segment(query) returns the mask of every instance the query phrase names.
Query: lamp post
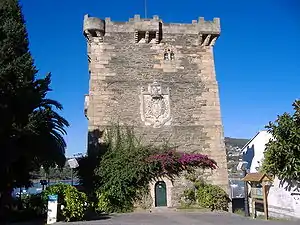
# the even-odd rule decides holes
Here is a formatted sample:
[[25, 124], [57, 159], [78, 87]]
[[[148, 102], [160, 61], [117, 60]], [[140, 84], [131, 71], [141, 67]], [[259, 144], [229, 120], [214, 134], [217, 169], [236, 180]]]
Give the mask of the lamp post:
[[78, 167], [79, 165], [76, 159], [77, 158], [72, 158], [68, 160], [68, 163], [71, 169], [71, 184], [73, 187], [73, 169]]
[[[246, 181], [244, 181], [244, 202], [245, 212], [245, 216], [248, 217], [250, 216], [249, 207], [248, 190], [248, 185]], [[243, 173], [244, 178], [247, 174], [247, 168], [248, 162], [244, 161], [240, 161], [237, 167], [237, 170], [244, 172]]]
[[[245, 208], [245, 216], [248, 217], [250, 216], [249, 208], [249, 204], [248, 191], [248, 185], [246, 180], [244, 183], [244, 188], [245, 196], [244, 200]], [[244, 178], [247, 174], [247, 170], [245, 169], [243, 170], [244, 174]]]

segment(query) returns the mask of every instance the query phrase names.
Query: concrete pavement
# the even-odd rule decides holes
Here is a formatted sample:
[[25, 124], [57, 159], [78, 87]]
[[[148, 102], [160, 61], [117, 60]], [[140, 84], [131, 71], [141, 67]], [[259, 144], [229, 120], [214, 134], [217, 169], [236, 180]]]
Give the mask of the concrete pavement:
[[273, 220], [266, 221], [258, 219], [254, 220], [237, 215], [229, 213], [217, 213], [213, 212], [209, 213], [189, 212], [166, 212], [158, 212], [151, 213], [147, 212], [122, 214], [118, 214], [107, 217], [99, 220], [78, 222], [65, 223], [61, 222], [56, 224], [64, 225], [68, 224], [69, 225], [73, 224], [76, 225], [114, 225], [217, 225], [266, 225], [264, 224], [273, 225], [299, 225], [300, 222], [284, 221], [271, 221]]

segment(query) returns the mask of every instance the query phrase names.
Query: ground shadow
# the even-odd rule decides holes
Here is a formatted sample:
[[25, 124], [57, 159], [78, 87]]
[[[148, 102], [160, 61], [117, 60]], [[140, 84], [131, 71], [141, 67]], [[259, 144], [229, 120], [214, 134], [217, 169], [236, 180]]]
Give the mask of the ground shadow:
[[293, 192], [300, 192], [300, 182], [298, 181], [287, 179], [284, 179], [280, 180], [280, 182], [279, 187], [280, 185], [280, 187], [285, 189], [286, 191]]
[[240, 211], [245, 211], [245, 199], [243, 198], [233, 198], [232, 201], [232, 212], [234, 213]]
[[101, 213], [101, 214], [93, 212], [94, 213], [89, 213], [85, 216], [84, 220], [87, 221], [101, 220], [105, 220], [113, 218], [112, 217], [112, 216], [106, 213]]
[[1, 223], [0, 221], [0, 224], [11, 225], [42, 225], [46, 224], [46, 223], [45, 219], [40, 219], [36, 220], [31, 220], [24, 222], [5, 222]]

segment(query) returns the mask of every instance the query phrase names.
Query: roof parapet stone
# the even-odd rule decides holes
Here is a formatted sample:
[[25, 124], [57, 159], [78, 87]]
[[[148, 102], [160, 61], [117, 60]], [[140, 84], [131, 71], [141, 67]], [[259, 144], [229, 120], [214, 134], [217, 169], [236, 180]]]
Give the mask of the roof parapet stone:
[[96, 30], [98, 33], [102, 34], [106, 32], [135, 32], [136, 30], [147, 31], [156, 31], [162, 28], [162, 32], [169, 33], [175, 33], [198, 34], [204, 34], [208, 35], [219, 36], [221, 31], [220, 22], [220, 18], [215, 18], [211, 21], [206, 21], [203, 17], [199, 17], [198, 20], [194, 20], [190, 23], [165, 23], [160, 19], [158, 15], [155, 15], [151, 18], [143, 18], [138, 14], [135, 15], [126, 22], [116, 22], [112, 21], [110, 17], [105, 18], [105, 20], [100, 19], [95, 17], [90, 17], [87, 13], [84, 17], [84, 34], [93, 33], [94, 35]]

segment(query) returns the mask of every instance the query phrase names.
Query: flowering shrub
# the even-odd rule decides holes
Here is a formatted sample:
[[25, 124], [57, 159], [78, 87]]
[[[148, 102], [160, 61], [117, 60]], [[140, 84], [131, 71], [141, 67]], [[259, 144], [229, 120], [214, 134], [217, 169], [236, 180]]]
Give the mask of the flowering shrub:
[[173, 150], [170, 150], [165, 153], [157, 154], [149, 157], [149, 159], [148, 159], [150, 163], [158, 163], [161, 167], [163, 173], [170, 174], [176, 174], [184, 170], [191, 170], [195, 168], [200, 168], [207, 169], [205, 168], [216, 169], [217, 167], [217, 163], [212, 159], [211, 159], [206, 155], [201, 154], [197, 153], [186, 153], [178, 152], [172, 149]]
[[45, 203], [42, 198], [41, 194], [34, 194], [32, 195], [27, 195], [21, 198], [22, 202], [22, 205], [23, 209], [33, 216], [33, 218], [36, 217], [34, 218], [45, 216], [47, 209]]
[[58, 196], [58, 205], [59, 203], [58, 218], [60, 220], [71, 221], [82, 220], [86, 211], [87, 207], [87, 199], [86, 195], [82, 192], [78, 191], [75, 187], [67, 184], [60, 183], [55, 185], [50, 186], [43, 192], [42, 193], [45, 203], [47, 200], [48, 195], [57, 194]]
[[179, 160], [179, 163], [180, 161], [181, 165], [186, 166], [202, 168], [207, 168], [216, 169], [217, 167], [217, 163], [212, 159], [211, 159], [206, 155], [195, 153], [181, 153]]

